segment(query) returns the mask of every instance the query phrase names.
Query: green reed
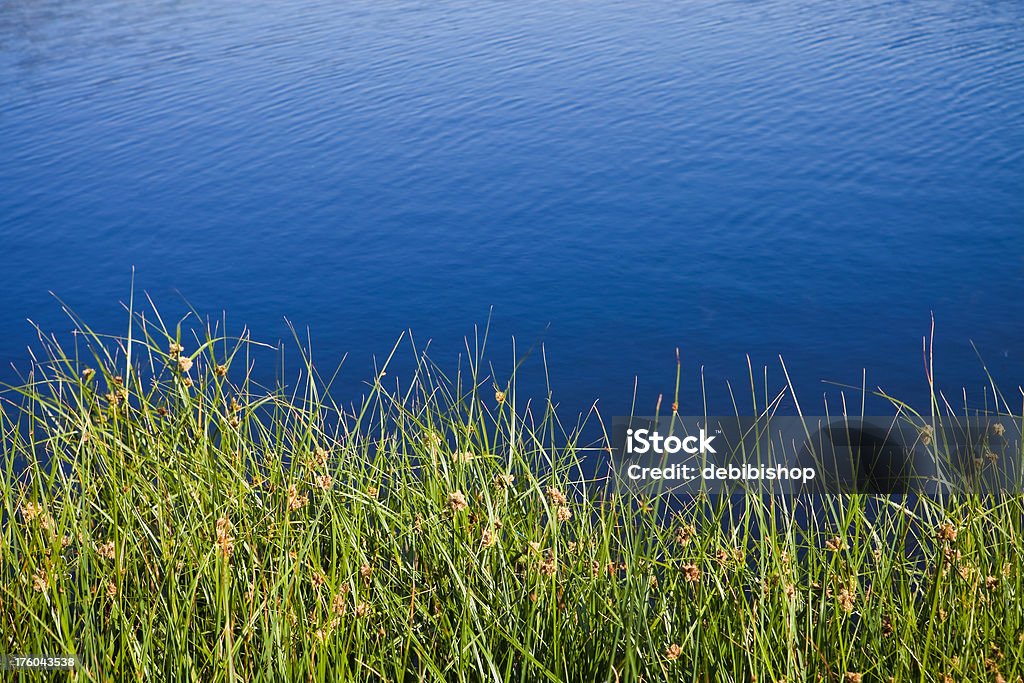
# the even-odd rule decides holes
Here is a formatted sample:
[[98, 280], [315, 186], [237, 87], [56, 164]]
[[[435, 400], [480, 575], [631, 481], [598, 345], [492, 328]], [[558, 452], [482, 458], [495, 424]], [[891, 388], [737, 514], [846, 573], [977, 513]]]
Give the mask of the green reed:
[[[529, 402], [511, 377], [495, 377], [485, 360], [486, 333], [471, 340], [465, 362], [448, 375], [410, 341], [397, 345], [350, 406], [334, 402], [333, 375], [322, 376], [299, 342], [299, 369], [264, 389], [251, 378], [254, 364], [280, 361], [283, 352], [206, 326], [166, 325], [157, 311], [131, 308], [130, 334], [106, 337], [73, 316], [77, 330], [68, 340], [42, 335], [30, 374], [0, 395], [0, 442], [4, 457], [0, 543], [0, 653], [75, 654], [77, 680], [312, 681], [1020, 681], [1024, 671], [1024, 581], [1021, 562], [1024, 509], [1021, 496], [916, 503], [854, 495], [830, 497], [805, 529], [785, 501], [748, 497], [739, 511], [720, 506], [640, 500], [621, 495], [587, 464], [600, 456], [608, 441], [583, 442], [587, 429], [603, 433], [602, 415], [593, 412], [570, 424], [562, 421], [550, 402]], [[414, 353], [416, 371], [401, 379], [387, 373], [390, 360], [398, 353]], [[750, 394], [755, 414], [773, 403], [766, 377], [762, 389], [750, 371]], [[957, 415], [933, 389], [933, 403], [923, 415], [939, 420]], [[993, 384], [995, 405], [985, 407], [1021, 425]]]

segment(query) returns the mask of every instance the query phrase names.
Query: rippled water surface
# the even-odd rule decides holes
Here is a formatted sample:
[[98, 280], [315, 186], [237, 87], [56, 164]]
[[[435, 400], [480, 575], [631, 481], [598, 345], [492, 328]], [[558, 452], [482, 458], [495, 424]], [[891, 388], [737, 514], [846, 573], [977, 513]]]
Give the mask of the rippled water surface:
[[315, 355], [328, 366], [350, 353], [343, 376], [355, 384], [408, 326], [444, 366], [453, 364], [466, 334], [494, 308], [492, 350], [507, 371], [514, 333], [520, 352], [543, 340], [557, 398], [575, 412], [598, 396], [615, 412], [627, 407], [636, 375], [646, 404], [674, 383], [674, 348], [681, 346], [687, 379], [703, 364], [720, 407], [729, 406], [723, 380], [746, 381], [746, 353], [779, 381], [778, 354], [812, 401], [835, 389], [819, 380], [875, 384], [918, 401], [924, 392], [921, 340], [935, 311], [938, 376], [955, 398], [964, 383], [978, 396], [985, 377], [970, 345], [973, 339], [992, 372], [1011, 389], [1024, 380], [1024, 8], [1019, 2], [655, 1], [203, 2], [0, 0], [0, 360], [24, 368], [32, 335], [27, 318], [57, 332], [70, 327], [47, 291], [54, 291], [99, 329], [120, 330], [133, 264], [137, 285], [173, 314], [183, 299], [271, 342], [287, 334], [283, 318], [311, 328]]

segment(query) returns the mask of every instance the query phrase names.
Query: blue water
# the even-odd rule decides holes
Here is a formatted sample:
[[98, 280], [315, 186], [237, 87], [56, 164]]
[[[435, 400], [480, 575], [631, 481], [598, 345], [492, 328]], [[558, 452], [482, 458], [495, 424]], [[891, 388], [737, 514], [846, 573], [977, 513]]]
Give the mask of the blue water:
[[[120, 331], [131, 278], [172, 318], [189, 303], [269, 342], [288, 336], [284, 318], [311, 331], [315, 356], [328, 367], [349, 353], [338, 390], [356, 386], [407, 327], [443, 367], [453, 367], [466, 336], [493, 311], [491, 351], [500, 374], [511, 366], [513, 334], [520, 353], [543, 341], [556, 399], [571, 413], [600, 398], [609, 414], [627, 410], [637, 377], [642, 407], [674, 384], [674, 349], [682, 347], [687, 403], [693, 409], [698, 369], [704, 365], [713, 410], [729, 407], [725, 380], [745, 386], [747, 353], [780, 386], [780, 353], [808, 405], [838, 391], [820, 380], [875, 385], [920, 403], [926, 394], [920, 342], [935, 312], [938, 381], [957, 403], [961, 387], [980, 397], [985, 378], [970, 341], [1018, 405], [1024, 366], [1024, 3], [952, 1], [551, 1], [137, 2], [126, 0], [0, 0], [0, 362], [26, 368], [33, 321], [57, 333], [70, 329], [50, 290], [101, 330]], [[526, 366], [538, 380], [539, 353]]]

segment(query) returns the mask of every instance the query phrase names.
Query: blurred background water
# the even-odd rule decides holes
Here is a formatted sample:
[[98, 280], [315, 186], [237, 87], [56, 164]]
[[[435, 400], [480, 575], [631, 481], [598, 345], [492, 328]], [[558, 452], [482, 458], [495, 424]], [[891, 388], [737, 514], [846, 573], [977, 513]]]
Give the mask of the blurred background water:
[[[513, 364], [512, 335], [520, 352], [543, 342], [557, 401], [572, 414], [599, 398], [610, 415], [628, 410], [636, 377], [642, 412], [650, 412], [658, 392], [672, 392], [676, 346], [684, 353], [685, 412], [697, 412], [698, 369], [704, 365], [712, 412], [732, 412], [724, 380], [745, 386], [747, 354], [780, 385], [779, 353], [809, 406], [838, 391], [820, 380], [875, 385], [927, 407], [921, 340], [935, 311], [938, 382], [954, 396], [980, 397], [986, 380], [970, 341], [1019, 403], [1024, 364], [1024, 3], [936, 0], [918, 2], [829, 0], [575, 1], [256, 1], [0, 0], [0, 376], [28, 366], [32, 321], [59, 333], [70, 328], [50, 290], [100, 330], [123, 330], [131, 273], [170, 318], [184, 311], [183, 300], [269, 343], [288, 336], [283, 318], [310, 329], [315, 356], [327, 368], [349, 353], [338, 392], [354, 392], [404, 329], [431, 343], [437, 363], [453, 368], [466, 336], [493, 311], [491, 356], [503, 377]], [[531, 391], [542, 391], [539, 352], [524, 365]]]

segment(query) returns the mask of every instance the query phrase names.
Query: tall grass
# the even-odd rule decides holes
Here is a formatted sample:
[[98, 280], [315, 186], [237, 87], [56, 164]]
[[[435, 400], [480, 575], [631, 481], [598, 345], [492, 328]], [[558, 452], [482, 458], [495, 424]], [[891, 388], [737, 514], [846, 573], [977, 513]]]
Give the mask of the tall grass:
[[[165, 324], [156, 311], [131, 311], [130, 335], [107, 337], [79, 322], [72, 343], [43, 335], [31, 374], [0, 397], [0, 441], [4, 457], [0, 546], [0, 652], [77, 656], [77, 680], [528, 681], [1021, 681], [1024, 674], [1024, 581], [1021, 558], [1024, 505], [1018, 494], [992, 500], [908, 501], [853, 495], [826, 499], [801, 525], [790, 501], [747, 497], [739, 510], [727, 502], [666, 503], [620, 496], [593, 465], [608, 442], [582, 443], [588, 428], [602, 434], [602, 417], [594, 412], [567, 426], [548, 402], [528, 403], [511, 378], [489, 373], [481, 339], [473, 340], [465, 364], [448, 376], [408, 343], [391, 352], [416, 354], [415, 372], [400, 382], [382, 365], [354, 406], [335, 404], [330, 385], [305, 354], [292, 387], [260, 388], [251, 376], [260, 345], [206, 328]], [[932, 416], [955, 414], [933, 391]], [[992, 408], [1022, 426], [1003, 401]]]

